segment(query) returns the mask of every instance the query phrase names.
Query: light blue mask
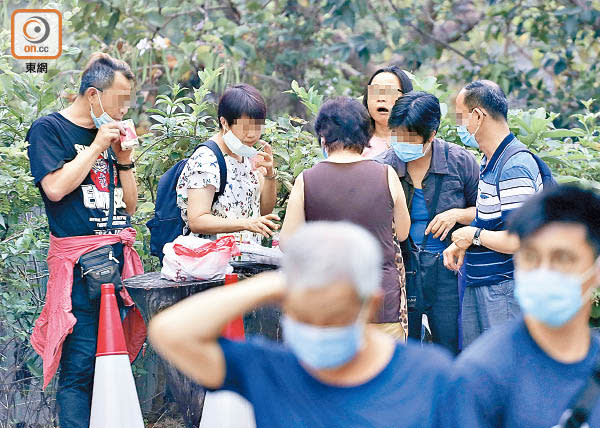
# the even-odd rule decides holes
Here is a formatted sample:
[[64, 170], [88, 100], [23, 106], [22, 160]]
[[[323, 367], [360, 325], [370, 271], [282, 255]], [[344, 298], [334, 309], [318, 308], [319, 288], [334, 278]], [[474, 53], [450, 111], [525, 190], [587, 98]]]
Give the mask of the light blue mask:
[[422, 144], [412, 144], [400, 142], [392, 142], [391, 145], [396, 155], [401, 161], [405, 162], [410, 162], [418, 159], [424, 156], [428, 151], [431, 144], [429, 146], [424, 152]]
[[314, 369], [327, 369], [341, 366], [351, 360], [358, 352], [362, 345], [363, 335], [363, 323], [358, 320], [348, 326], [334, 327], [321, 327], [299, 322], [283, 315], [281, 324], [285, 343], [289, 346], [298, 359]]
[[573, 317], [590, 297], [594, 289], [592, 286], [582, 297], [582, 285], [593, 273], [595, 265], [582, 276], [567, 274], [555, 270], [537, 269], [529, 271], [515, 270], [515, 296], [524, 313], [551, 327], [560, 327]]
[[466, 125], [458, 125], [457, 128], [457, 132], [460, 139], [462, 143], [466, 146], [474, 148], [479, 149], [479, 144], [474, 136], [479, 128], [472, 134], [468, 131]]
[[103, 124], [109, 123], [114, 121], [114, 119], [104, 111], [101, 100], [101, 99], [98, 93], [98, 98], [100, 105], [101, 108], [103, 112], [101, 116], [100, 117], [96, 117], [93, 112], [91, 105], [90, 107], [90, 111], [91, 117], [96, 127], [96, 128], [100, 128]]

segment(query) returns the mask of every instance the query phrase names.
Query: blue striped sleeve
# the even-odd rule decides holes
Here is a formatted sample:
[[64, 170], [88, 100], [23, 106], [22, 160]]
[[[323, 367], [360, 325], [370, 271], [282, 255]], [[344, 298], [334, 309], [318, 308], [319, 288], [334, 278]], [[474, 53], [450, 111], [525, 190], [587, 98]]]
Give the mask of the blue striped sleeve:
[[519, 153], [514, 156], [505, 164], [500, 176], [499, 185], [500, 192], [499, 199], [500, 207], [503, 221], [505, 221], [508, 215], [513, 210], [519, 207], [530, 197], [537, 192], [542, 190], [542, 184], [541, 175], [535, 159], [528, 153]]

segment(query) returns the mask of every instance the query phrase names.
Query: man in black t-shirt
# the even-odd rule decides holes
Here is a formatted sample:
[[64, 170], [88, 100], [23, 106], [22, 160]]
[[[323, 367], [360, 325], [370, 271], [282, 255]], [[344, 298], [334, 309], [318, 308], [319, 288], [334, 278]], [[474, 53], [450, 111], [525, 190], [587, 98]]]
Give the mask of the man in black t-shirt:
[[[93, 55], [83, 72], [78, 97], [69, 107], [38, 119], [33, 123], [26, 137], [32, 174], [43, 198], [51, 234], [58, 238], [119, 233], [122, 228], [130, 227], [130, 217], [135, 211], [138, 196], [132, 161], [132, 150], [121, 150], [120, 134], [125, 132], [119, 122], [128, 111], [134, 81], [134, 77], [128, 65], [105, 54], [99, 53]], [[90, 408], [93, 382], [98, 322], [98, 302], [90, 301], [86, 292], [79, 265], [74, 267], [71, 297], [73, 314], [77, 322], [63, 344], [60, 360], [60, 375], [57, 394], [61, 428], [89, 427]], [[113, 244], [113, 253], [123, 267], [122, 244]], [[112, 192], [114, 211], [109, 211]]]

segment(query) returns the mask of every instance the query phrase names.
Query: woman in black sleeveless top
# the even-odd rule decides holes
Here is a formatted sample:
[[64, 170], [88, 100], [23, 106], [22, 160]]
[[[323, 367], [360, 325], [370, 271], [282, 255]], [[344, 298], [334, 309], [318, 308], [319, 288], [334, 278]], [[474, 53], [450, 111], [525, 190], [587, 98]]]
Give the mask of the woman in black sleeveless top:
[[405, 339], [406, 329], [400, 322], [402, 312], [406, 310], [405, 300], [401, 305], [402, 298], [405, 294], [403, 278], [400, 278], [395, 258], [396, 253], [393, 241], [395, 231], [401, 241], [406, 239], [411, 224], [403, 190], [395, 171], [391, 167], [361, 157], [364, 148], [368, 146], [372, 131], [371, 121], [367, 111], [357, 100], [345, 97], [339, 97], [326, 102], [320, 109], [315, 125], [316, 132], [320, 139], [326, 159], [298, 176], [291, 193], [281, 234], [282, 245], [285, 251], [285, 241], [303, 222], [320, 220], [339, 221], [349, 221], [364, 227], [379, 240], [384, 254], [384, 263], [382, 271], [382, 287], [384, 294], [379, 313], [374, 321], [379, 327], [400, 339]]

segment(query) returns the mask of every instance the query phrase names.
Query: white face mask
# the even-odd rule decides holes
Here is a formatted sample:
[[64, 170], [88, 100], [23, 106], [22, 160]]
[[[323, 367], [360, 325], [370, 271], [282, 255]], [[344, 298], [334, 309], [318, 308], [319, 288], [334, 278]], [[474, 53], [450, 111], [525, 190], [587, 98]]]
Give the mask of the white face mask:
[[231, 152], [239, 156], [250, 158], [256, 155], [259, 151], [254, 148], [246, 145], [230, 130], [223, 135], [223, 140]]

